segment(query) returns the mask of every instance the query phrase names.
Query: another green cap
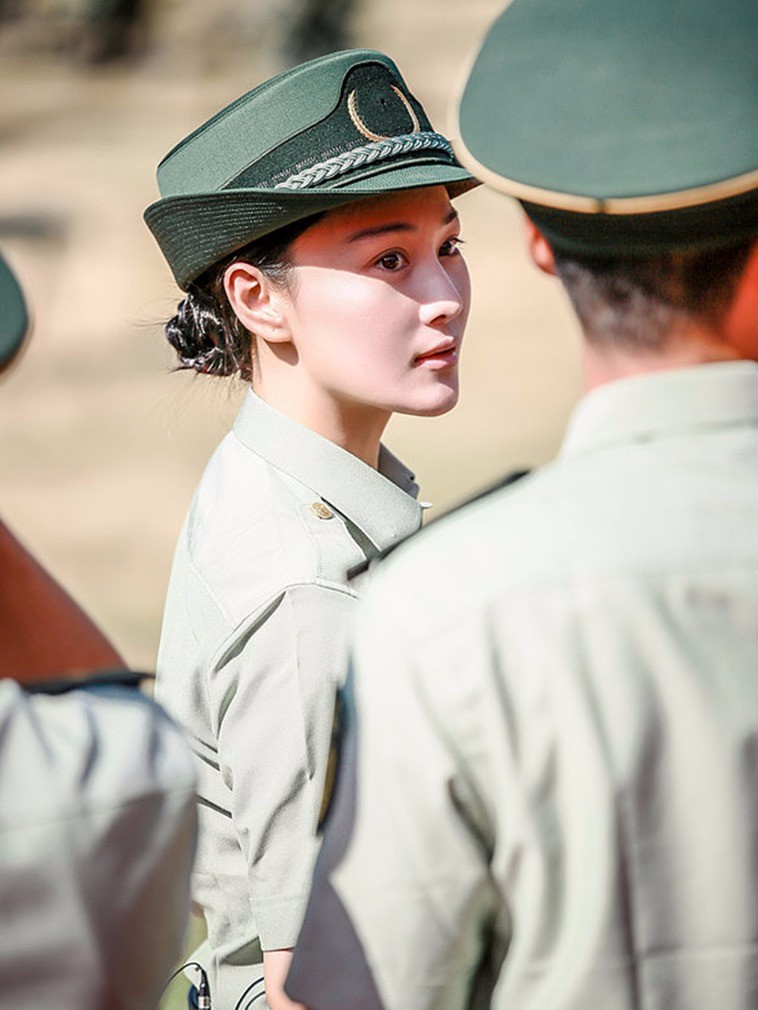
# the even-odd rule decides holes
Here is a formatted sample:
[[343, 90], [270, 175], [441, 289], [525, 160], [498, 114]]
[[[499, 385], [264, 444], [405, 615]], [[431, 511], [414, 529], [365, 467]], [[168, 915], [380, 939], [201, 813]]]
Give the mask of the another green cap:
[[488, 31], [464, 87], [458, 110], [461, 160], [482, 181], [521, 200], [555, 244], [591, 252], [645, 252], [686, 245], [718, 244], [758, 235], [758, 8], [752, 0], [514, 0]]
[[310, 216], [363, 198], [416, 187], [443, 184], [455, 194], [476, 184], [458, 163], [448, 140], [434, 131], [419, 101], [409, 92], [395, 64], [387, 56], [369, 49], [333, 53], [282, 73], [237, 99], [178, 144], [159, 164], [158, 179], [162, 199], [147, 208], [145, 218], [182, 288], [219, 260], [249, 242]]
[[14, 358], [22, 345], [29, 329], [29, 319], [23, 295], [15, 276], [0, 254], [0, 372], [4, 371]]

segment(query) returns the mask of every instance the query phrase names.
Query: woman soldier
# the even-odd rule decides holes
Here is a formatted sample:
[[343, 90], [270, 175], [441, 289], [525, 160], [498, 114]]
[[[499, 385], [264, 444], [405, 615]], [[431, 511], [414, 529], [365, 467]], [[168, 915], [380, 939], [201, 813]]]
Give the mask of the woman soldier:
[[209, 930], [204, 962], [216, 1008], [292, 1006], [280, 990], [300, 924], [316, 847], [315, 828], [324, 785], [335, 690], [345, 668], [347, 635], [357, 594], [346, 572], [419, 528], [422, 515], [413, 476], [379, 441], [393, 411], [430, 417], [451, 410], [458, 397], [458, 357], [469, 306], [469, 279], [459, 248], [459, 221], [450, 199], [474, 185], [386, 55], [363, 50], [333, 53], [280, 75], [241, 97], [187, 137], [163, 159], [157, 173], [162, 196], [144, 215], [186, 297], [165, 329], [183, 367], [217, 375], [239, 374], [251, 387], [231, 433], [222, 441], [202, 477], [179, 541], [170, 583], [158, 661], [158, 695], [186, 727], [198, 760], [201, 834], [194, 889]]

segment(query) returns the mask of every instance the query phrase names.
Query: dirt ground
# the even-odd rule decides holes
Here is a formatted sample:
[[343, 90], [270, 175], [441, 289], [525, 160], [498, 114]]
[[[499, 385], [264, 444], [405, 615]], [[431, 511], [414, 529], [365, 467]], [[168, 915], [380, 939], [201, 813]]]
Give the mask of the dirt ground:
[[[256, 0], [246, 4], [154, 1], [151, 43], [137, 62], [116, 68], [83, 67], [30, 34], [28, 24], [0, 34], [0, 245], [23, 280], [37, 323], [28, 352], [0, 387], [0, 513], [108, 631], [131, 663], [146, 669], [154, 664], [161, 609], [175, 540], [196, 480], [210, 452], [232, 420], [241, 391], [232, 384], [173, 373], [160, 322], [171, 313], [178, 294], [141, 215], [157, 194], [153, 172], [164, 152], [208, 115], [278, 69], [274, 40], [283, 4]], [[442, 419], [397, 418], [386, 440], [417, 471], [424, 498], [434, 502], [436, 515], [508, 469], [540, 463], [553, 455], [579, 386], [576, 330], [557, 286], [538, 275], [522, 252], [519, 211], [508, 199], [480, 190], [460, 199], [467, 253], [474, 284], [474, 304], [464, 352], [462, 404]], [[450, 105], [483, 29], [502, 7], [502, 0], [386, 0], [382, 3], [357, 2], [354, 41], [392, 54], [437, 124], [449, 132]]]

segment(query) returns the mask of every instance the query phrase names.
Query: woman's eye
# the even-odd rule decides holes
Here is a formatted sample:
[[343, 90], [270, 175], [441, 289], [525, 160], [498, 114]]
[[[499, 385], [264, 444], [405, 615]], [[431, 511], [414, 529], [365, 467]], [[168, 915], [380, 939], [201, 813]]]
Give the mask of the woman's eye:
[[439, 254], [442, 256], [450, 256], [455, 255], [460, 251], [460, 247], [464, 241], [461, 237], [455, 236], [445, 241], [440, 248]]
[[407, 261], [403, 254], [396, 252], [391, 252], [384, 255], [377, 260], [377, 265], [383, 269], [389, 271], [396, 271], [405, 266]]

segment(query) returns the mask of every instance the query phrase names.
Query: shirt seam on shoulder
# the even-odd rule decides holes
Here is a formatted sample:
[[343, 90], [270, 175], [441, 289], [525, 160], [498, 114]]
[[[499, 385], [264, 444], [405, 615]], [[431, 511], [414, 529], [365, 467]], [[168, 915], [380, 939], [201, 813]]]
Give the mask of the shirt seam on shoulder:
[[200, 582], [219, 612], [226, 621], [230, 620], [229, 615], [226, 609], [195, 561], [193, 554], [188, 543], [187, 546], [187, 555], [188, 563], [194, 574]]

